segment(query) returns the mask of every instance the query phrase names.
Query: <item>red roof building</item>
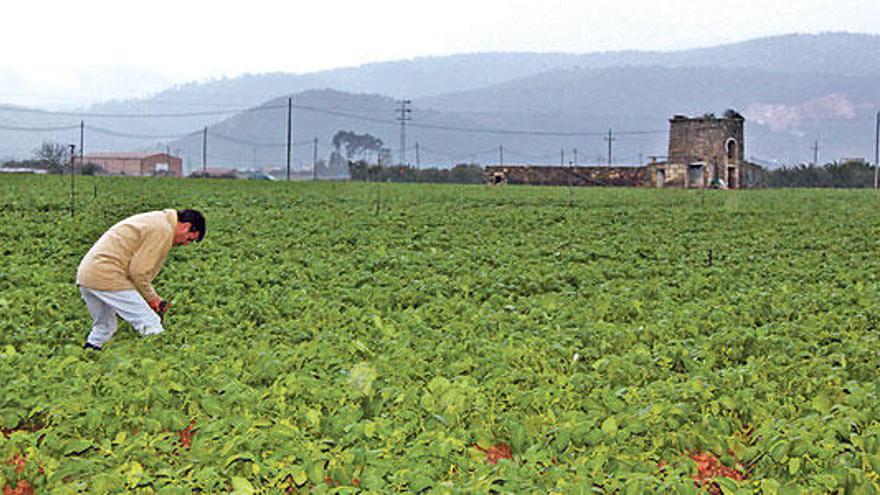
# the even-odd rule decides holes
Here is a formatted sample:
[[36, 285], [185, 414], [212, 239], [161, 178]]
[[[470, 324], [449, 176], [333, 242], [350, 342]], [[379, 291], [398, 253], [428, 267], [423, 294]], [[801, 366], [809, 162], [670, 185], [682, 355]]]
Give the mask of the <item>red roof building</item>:
[[79, 156], [76, 156], [74, 161], [77, 168], [90, 164], [98, 166], [106, 173], [113, 175], [152, 176], [165, 176], [182, 177], [182, 159], [165, 153], [139, 153], [117, 152], [86, 154], [81, 161]]

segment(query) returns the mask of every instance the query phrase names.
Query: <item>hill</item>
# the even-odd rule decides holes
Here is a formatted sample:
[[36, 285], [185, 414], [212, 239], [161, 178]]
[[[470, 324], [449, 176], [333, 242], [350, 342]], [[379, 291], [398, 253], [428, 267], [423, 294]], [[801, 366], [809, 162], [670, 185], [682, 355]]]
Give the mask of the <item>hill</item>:
[[[294, 132], [297, 143], [318, 138], [320, 156], [326, 156], [333, 133], [342, 129], [377, 134], [399, 156], [399, 127], [396, 121], [396, 97], [413, 99], [413, 111], [406, 143], [420, 145], [420, 162], [445, 166], [458, 161], [498, 162], [500, 145], [510, 149], [506, 161], [559, 163], [563, 149], [571, 161], [575, 147], [584, 163], [604, 162], [607, 153], [604, 135], [613, 128], [615, 162], [636, 164], [649, 155], [665, 155], [667, 119], [674, 114], [719, 113], [732, 106], [743, 113], [747, 119], [747, 153], [769, 164], [811, 161], [813, 143], [819, 140], [820, 160], [872, 156], [874, 112], [880, 104], [880, 59], [871, 55], [880, 51], [880, 36], [840, 33], [778, 36], [725, 45], [672, 52], [610, 52], [579, 54], [477, 53], [379, 63], [307, 74], [262, 74], [178, 86], [141, 100], [113, 101], [68, 114], [46, 114], [31, 110], [0, 108], [0, 157], [26, 155], [44, 139], [78, 142], [78, 130], [70, 131], [83, 117], [87, 126], [86, 149], [179, 149], [190, 169], [201, 165], [201, 130], [206, 126], [220, 138], [212, 140], [210, 162], [236, 166], [269, 165], [285, 161], [286, 101], [289, 94], [295, 97]], [[299, 166], [310, 166], [312, 153], [305, 143], [295, 149]], [[45, 127], [42, 132], [23, 132], [9, 127]]]

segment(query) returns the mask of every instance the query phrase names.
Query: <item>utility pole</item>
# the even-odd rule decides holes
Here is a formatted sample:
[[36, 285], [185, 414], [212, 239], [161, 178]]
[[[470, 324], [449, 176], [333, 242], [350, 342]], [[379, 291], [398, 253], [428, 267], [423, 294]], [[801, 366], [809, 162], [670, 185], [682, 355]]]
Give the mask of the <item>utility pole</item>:
[[574, 148], [573, 152], [574, 158], [574, 166], [577, 167], [578, 165], [578, 153], [577, 148]]
[[317, 180], [317, 162], [318, 152], [317, 148], [318, 144], [318, 139], [316, 136], [313, 141], [313, 180]]
[[400, 165], [402, 166], [406, 165], [406, 150], [405, 127], [406, 122], [412, 119], [411, 114], [411, 109], [407, 106], [411, 104], [411, 100], [405, 99], [400, 101], [399, 115], [397, 119], [400, 123], [401, 127], [400, 134]]
[[202, 159], [203, 173], [202, 178], [207, 178], [206, 168], [207, 160], [207, 132], [208, 128], [205, 125], [203, 132], [203, 148]]
[[167, 161], [167, 175], [173, 175], [171, 163], [170, 146], [166, 144], [166, 157], [165, 157]]
[[813, 164], [814, 166], [818, 166], [818, 153], [819, 147], [818, 142], [816, 139], [812, 148], [813, 152]]
[[415, 149], [416, 153], [416, 162], [417, 170], [420, 171], [420, 147], [418, 142], [417, 141]]
[[71, 216], [75, 218], [75, 149], [76, 145], [70, 143], [70, 161], [71, 181], [70, 200]]
[[291, 153], [291, 146], [292, 124], [292, 97], [288, 97], [288, 102], [287, 125], [287, 157], [286, 155], [287, 167], [286, 180], [290, 181]]
[[875, 145], [875, 166], [874, 185], [875, 191], [878, 187], [878, 166], [880, 166], [880, 111], [878, 111], [876, 117]]
[[613, 136], [612, 128], [608, 130], [608, 135], [605, 139], [608, 143], [607, 161], [607, 165], [610, 166], [612, 162], [612, 142], [616, 140]]
[[84, 122], [85, 121], [81, 120], [80, 129], [80, 167], [84, 167], [85, 164], [84, 159]]
[[563, 167], [564, 167], [565, 163], [564, 162], [564, 148], [561, 148], [560, 153], [560, 166]]

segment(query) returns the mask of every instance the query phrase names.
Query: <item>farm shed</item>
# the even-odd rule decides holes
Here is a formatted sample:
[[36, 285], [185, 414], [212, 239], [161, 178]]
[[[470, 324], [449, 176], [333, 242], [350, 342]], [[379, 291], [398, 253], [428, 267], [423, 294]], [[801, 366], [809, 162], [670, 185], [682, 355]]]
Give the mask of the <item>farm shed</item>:
[[80, 168], [84, 165], [93, 164], [100, 167], [104, 172], [114, 175], [149, 176], [165, 176], [182, 177], [182, 159], [165, 153], [106, 152], [102, 153], [86, 154], [81, 161], [79, 155], [74, 158], [75, 167]]

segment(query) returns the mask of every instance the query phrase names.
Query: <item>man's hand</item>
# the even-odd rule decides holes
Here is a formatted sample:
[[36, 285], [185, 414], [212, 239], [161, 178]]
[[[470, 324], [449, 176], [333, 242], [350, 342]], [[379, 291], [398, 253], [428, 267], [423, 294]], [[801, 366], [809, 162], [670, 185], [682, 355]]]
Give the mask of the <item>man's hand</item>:
[[161, 299], [157, 297], [148, 302], [148, 304], [160, 317], [163, 317], [167, 310], [170, 305], [170, 303]]

